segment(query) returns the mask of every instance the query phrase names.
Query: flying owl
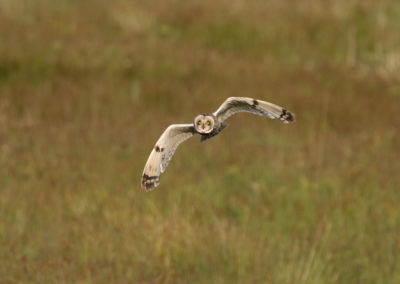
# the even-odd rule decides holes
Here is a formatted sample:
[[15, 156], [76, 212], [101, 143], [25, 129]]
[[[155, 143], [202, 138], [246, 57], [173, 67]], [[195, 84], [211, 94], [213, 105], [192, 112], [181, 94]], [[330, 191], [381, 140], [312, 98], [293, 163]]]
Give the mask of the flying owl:
[[172, 124], [166, 129], [156, 143], [145, 165], [142, 177], [142, 186], [146, 191], [150, 191], [159, 185], [160, 181], [160, 174], [165, 171], [175, 151], [180, 144], [193, 136], [197, 134], [201, 135], [201, 142], [213, 137], [218, 134], [228, 125], [225, 120], [232, 115], [239, 112], [248, 112], [259, 115], [268, 117], [272, 119], [278, 118], [285, 123], [289, 123], [294, 121], [294, 114], [279, 106], [268, 102], [251, 98], [241, 97], [229, 97], [214, 113], [208, 114], [201, 114], [195, 117], [194, 122], [190, 124]]

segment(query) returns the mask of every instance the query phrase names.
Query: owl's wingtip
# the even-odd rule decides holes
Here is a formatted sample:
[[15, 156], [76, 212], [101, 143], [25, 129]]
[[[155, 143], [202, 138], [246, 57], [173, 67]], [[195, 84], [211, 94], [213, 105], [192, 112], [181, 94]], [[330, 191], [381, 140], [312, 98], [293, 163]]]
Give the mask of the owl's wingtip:
[[282, 109], [282, 111], [279, 117], [279, 119], [283, 121], [285, 123], [290, 123], [295, 121], [295, 115], [289, 111], [285, 109]]
[[148, 176], [147, 174], [143, 174], [142, 181], [141, 186], [142, 184], [142, 188], [144, 188], [146, 192], [152, 191], [154, 188], [158, 186], [160, 181], [159, 176]]

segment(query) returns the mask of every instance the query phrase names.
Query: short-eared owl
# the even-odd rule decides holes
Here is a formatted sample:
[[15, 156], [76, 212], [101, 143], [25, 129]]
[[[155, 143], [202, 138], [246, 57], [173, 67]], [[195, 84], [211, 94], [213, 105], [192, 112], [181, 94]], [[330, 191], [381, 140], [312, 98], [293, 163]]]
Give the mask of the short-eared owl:
[[272, 119], [278, 118], [285, 123], [289, 123], [294, 121], [294, 115], [290, 112], [283, 108], [274, 104], [264, 101], [243, 97], [229, 97], [213, 114], [201, 114], [195, 117], [194, 122], [190, 124], [174, 124], [169, 126], [164, 132], [158, 140], [148, 159], [143, 172], [142, 181], [142, 186], [146, 191], [150, 191], [159, 185], [160, 179], [160, 174], [164, 172], [167, 166], [179, 144], [197, 134], [201, 134], [201, 142], [213, 137], [222, 131], [228, 125], [224, 121], [233, 114], [240, 112], [248, 112], [259, 115], [268, 117]]

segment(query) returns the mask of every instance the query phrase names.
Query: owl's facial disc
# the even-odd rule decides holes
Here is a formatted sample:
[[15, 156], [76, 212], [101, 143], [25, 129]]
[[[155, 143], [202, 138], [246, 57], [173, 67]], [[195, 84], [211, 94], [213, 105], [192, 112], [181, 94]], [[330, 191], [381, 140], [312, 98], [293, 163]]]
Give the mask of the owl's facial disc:
[[194, 124], [196, 131], [201, 134], [207, 134], [212, 132], [214, 127], [214, 119], [212, 116], [204, 115], [198, 115], [195, 119]]

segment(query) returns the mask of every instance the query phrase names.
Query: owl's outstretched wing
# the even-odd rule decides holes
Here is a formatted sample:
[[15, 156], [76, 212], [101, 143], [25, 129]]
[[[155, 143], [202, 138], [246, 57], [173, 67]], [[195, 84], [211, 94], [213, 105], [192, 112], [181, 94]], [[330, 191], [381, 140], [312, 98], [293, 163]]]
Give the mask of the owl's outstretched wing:
[[268, 117], [272, 119], [278, 118], [285, 123], [289, 123], [294, 121], [294, 114], [279, 106], [268, 102], [251, 98], [241, 97], [231, 97], [226, 99], [224, 103], [213, 113], [221, 122], [225, 120], [232, 115], [239, 112], [248, 112], [259, 115]]
[[150, 191], [159, 185], [160, 179], [160, 174], [164, 172], [175, 151], [180, 144], [191, 137], [196, 134], [193, 124], [175, 124], [169, 126], [163, 133], [158, 140], [148, 159], [143, 172], [142, 179], [142, 186], [146, 191]]

